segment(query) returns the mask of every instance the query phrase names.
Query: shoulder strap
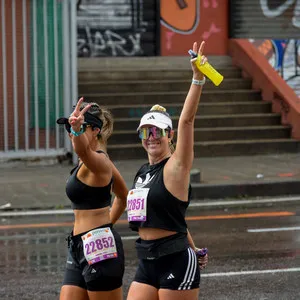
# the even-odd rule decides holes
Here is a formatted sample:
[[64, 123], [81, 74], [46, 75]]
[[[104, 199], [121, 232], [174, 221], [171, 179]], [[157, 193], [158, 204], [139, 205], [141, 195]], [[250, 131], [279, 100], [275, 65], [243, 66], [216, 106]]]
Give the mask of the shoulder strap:
[[80, 168], [83, 164], [81, 161], [81, 163], [76, 165], [70, 172], [70, 176], [71, 175], [76, 171], [76, 174]]
[[101, 150], [98, 150], [95, 152], [99, 153], [103, 153], [104, 154], [109, 158], [108, 154], [105, 152]]

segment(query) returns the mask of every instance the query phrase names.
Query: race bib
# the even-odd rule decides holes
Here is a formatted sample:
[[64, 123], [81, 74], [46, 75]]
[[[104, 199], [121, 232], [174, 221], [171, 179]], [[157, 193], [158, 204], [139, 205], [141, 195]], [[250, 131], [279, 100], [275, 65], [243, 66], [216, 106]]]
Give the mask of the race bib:
[[83, 242], [84, 255], [89, 265], [93, 264], [97, 262], [102, 261], [108, 259], [115, 258], [119, 255], [117, 253], [115, 240], [110, 228], [106, 227], [104, 228], [100, 228], [92, 230], [81, 237]]
[[147, 211], [147, 197], [149, 192], [149, 188], [140, 188], [138, 189], [133, 189], [129, 191], [127, 198], [127, 209], [128, 221], [146, 221]]

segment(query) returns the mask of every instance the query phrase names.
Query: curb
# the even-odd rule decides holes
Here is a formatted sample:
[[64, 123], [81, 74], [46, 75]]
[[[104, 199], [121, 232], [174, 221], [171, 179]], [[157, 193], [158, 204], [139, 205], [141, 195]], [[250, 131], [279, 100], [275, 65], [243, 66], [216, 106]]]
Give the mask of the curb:
[[197, 199], [201, 200], [208, 199], [216, 199], [233, 198], [237, 199], [253, 197], [262, 197], [291, 196], [300, 195], [300, 180], [277, 180], [273, 181], [257, 181], [241, 183], [231, 183], [209, 184], [192, 184], [192, 199]]
[[[230, 206], [255, 205], [259, 206], [267, 202], [271, 202], [272, 200], [264, 201], [264, 198], [270, 198], [275, 199], [279, 197], [286, 197], [286, 199], [292, 199], [298, 196], [300, 200], [300, 180], [296, 180], [264, 181], [258, 181], [239, 183], [222, 183], [216, 184], [192, 183], [192, 204], [208, 209], [212, 207], [216, 208], [219, 206]], [[71, 209], [69, 204], [52, 204], [48, 203], [44, 205], [39, 205], [33, 204], [13, 206], [11, 203], [7, 203], [0, 206], [0, 216], [4, 213], [10, 212], [35, 211], [47, 210], [60, 211]]]

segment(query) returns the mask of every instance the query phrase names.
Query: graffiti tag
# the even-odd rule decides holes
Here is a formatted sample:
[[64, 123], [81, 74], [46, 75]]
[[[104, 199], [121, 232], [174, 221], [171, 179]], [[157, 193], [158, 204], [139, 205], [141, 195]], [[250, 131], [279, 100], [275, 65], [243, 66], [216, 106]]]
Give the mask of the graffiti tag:
[[117, 33], [111, 30], [107, 30], [103, 31], [98, 30], [92, 31], [90, 27], [86, 26], [84, 34], [80, 34], [77, 40], [78, 56], [83, 57], [94, 57], [107, 55], [118, 56], [118, 55], [127, 56], [141, 55], [143, 51], [141, 47], [141, 33], [131, 33], [126, 36]]
[[271, 18], [277, 17], [281, 15], [288, 9], [293, 5], [295, 5], [292, 19], [292, 23], [294, 27], [300, 28], [300, 0], [287, 0], [282, 4], [275, 8], [271, 9], [270, 8], [268, 4], [268, 0], [260, 0], [260, 2], [261, 8], [263, 13], [266, 17]]
[[209, 30], [204, 32], [202, 36], [203, 40], [207, 40], [211, 35], [215, 33], [219, 33], [221, 30], [222, 29], [218, 28], [217, 27], [213, 22], [210, 26]]
[[152, 34], [148, 27], [148, 22], [144, 21], [144, 8], [142, 0], [120, 0], [116, 3], [110, 0], [79, 0], [77, 3], [77, 48], [79, 57], [115, 56], [131, 56], [144, 55], [147, 51], [144, 40], [142, 43], [142, 34]]
[[217, 8], [218, 6], [218, 2], [215, 0], [210, 1], [208, 0], [204, 0], [203, 4], [204, 8], [208, 8], [210, 5], [211, 3], [212, 7], [213, 8]]
[[262, 53], [273, 67], [279, 74], [291, 87], [300, 98], [300, 83], [299, 79], [300, 73], [300, 40], [287, 40], [265, 40], [261, 43], [260, 40], [252, 40], [255, 44], [260, 43], [257, 46], [258, 50]]

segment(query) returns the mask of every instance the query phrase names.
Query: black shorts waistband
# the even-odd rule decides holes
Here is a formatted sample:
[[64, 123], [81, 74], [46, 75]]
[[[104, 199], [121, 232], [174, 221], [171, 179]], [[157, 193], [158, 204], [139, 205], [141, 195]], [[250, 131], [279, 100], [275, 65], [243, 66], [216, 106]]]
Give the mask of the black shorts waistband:
[[163, 256], [186, 250], [189, 246], [187, 235], [184, 233], [178, 233], [173, 235], [155, 240], [143, 240], [139, 238], [136, 242], [136, 246], [137, 254], [139, 259], [146, 259], [148, 260], [157, 259]]
[[139, 239], [141, 244], [148, 245], [159, 245], [165, 243], [167, 241], [174, 240], [179, 238], [183, 238], [187, 236], [187, 234], [185, 233], [179, 233], [180, 232], [164, 237], [153, 240], [147, 240]]
[[107, 224], [106, 224], [96, 227], [97, 228], [93, 228], [85, 232], [75, 235], [73, 235], [73, 230], [70, 234], [68, 238], [74, 243], [82, 242], [82, 241], [81, 237], [87, 233], [91, 231], [96, 229], [108, 227], [112, 229], [113, 228], [113, 224], [111, 223]]

